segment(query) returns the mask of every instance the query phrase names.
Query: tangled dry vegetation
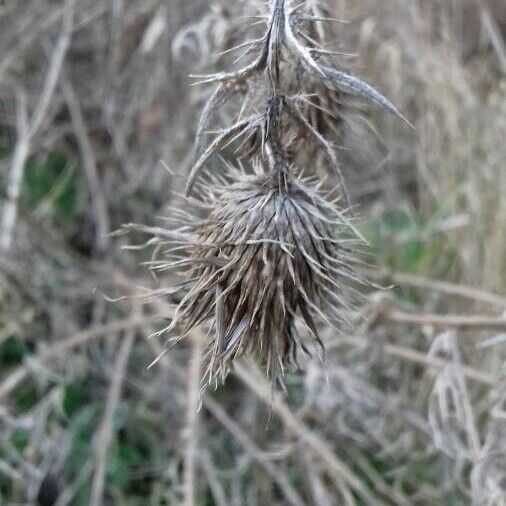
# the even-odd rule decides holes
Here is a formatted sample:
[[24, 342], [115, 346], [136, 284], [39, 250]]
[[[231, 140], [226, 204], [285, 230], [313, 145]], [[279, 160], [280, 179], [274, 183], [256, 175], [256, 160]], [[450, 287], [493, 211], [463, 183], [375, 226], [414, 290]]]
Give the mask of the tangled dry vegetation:
[[[169, 232], [173, 243], [176, 229], [162, 217], [187, 219], [189, 201], [179, 197], [195, 174], [195, 191], [204, 192], [211, 182], [225, 187], [208, 196], [218, 217], [228, 219], [234, 196], [254, 209], [256, 184], [242, 181], [232, 194], [222, 168], [236, 163], [264, 150], [266, 163], [276, 159], [255, 119], [269, 89], [257, 82], [239, 82], [226, 97], [207, 85], [193, 86], [188, 74], [216, 73], [213, 79], [255, 61], [250, 53], [236, 63], [232, 47], [263, 35], [265, 21], [265, 2], [177, 0], [169, 1], [23, 0], [0, 4], [0, 149], [2, 186], [0, 228], [0, 504], [129, 504], [454, 505], [498, 506], [506, 504], [506, 402], [504, 389], [506, 328], [506, 143], [506, 8], [495, 0], [327, 0], [328, 15], [346, 23], [319, 20], [320, 1], [301, 2], [303, 34], [293, 35], [307, 47], [320, 40], [330, 52], [312, 51], [328, 67], [360, 76], [388, 97], [417, 130], [349, 93], [355, 89], [322, 85], [319, 73], [288, 73], [286, 55], [268, 65], [279, 69], [293, 123], [280, 125], [287, 165], [299, 167], [310, 180], [346, 185], [359, 233], [369, 240], [369, 266], [354, 266], [361, 276], [389, 289], [362, 285], [358, 308], [339, 305], [336, 315], [352, 322], [341, 333], [315, 317], [315, 331], [326, 347], [325, 361], [300, 355], [300, 369], [287, 368], [284, 391], [273, 391], [263, 369], [253, 359], [238, 360], [223, 386], [200, 395], [202, 375], [209, 363], [204, 351], [206, 326], [194, 327], [204, 317], [197, 309], [215, 295], [197, 291], [180, 310], [192, 319], [187, 338], [164, 354], [165, 339], [145, 338], [172, 323], [178, 294], [167, 290], [178, 280], [172, 272], [159, 272], [155, 281], [139, 262], [155, 267], [151, 250], [131, 245], [144, 243], [146, 230], [158, 239], [150, 242], [157, 254]], [[208, 259], [207, 241], [217, 233], [198, 212], [194, 223], [207, 227], [195, 255]], [[247, 312], [282, 310], [267, 298]], [[110, 234], [127, 223], [145, 223], [150, 227], [127, 226], [130, 234]], [[280, 245], [296, 236], [271, 231]], [[225, 374], [228, 367], [207, 369], [213, 379]], [[328, 175], [335, 158], [343, 174]], [[256, 293], [261, 297], [273, 284], [265, 283]], [[229, 302], [241, 308], [242, 292]], [[391, 108], [378, 94], [373, 102]], [[225, 310], [229, 322], [242, 322]]]

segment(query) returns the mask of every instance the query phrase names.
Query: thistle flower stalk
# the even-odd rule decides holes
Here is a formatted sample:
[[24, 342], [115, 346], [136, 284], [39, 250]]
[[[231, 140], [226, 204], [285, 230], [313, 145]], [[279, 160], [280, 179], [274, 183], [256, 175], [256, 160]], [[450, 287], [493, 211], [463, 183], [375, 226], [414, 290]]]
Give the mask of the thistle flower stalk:
[[[314, 1], [269, 0], [262, 37], [238, 45], [247, 50], [250, 60], [239, 69], [197, 77], [200, 84], [216, 84], [216, 88], [205, 105], [196, 132], [194, 162], [188, 177], [184, 202], [189, 210], [173, 209], [168, 221], [172, 228], [159, 242], [165, 246], [169, 235], [172, 248], [165, 251], [165, 258], [150, 265], [155, 272], [177, 271], [183, 278], [181, 283], [165, 292], [177, 305], [174, 317], [166, 330], [168, 347], [177, 344], [199, 325], [207, 328], [206, 374], [203, 382], [216, 385], [224, 380], [235, 360], [246, 352], [258, 356], [273, 380], [282, 377], [286, 365], [297, 363], [299, 350], [308, 353], [317, 350], [323, 357], [324, 345], [317, 330], [322, 321], [339, 329], [346, 325], [345, 312], [356, 298], [361, 280], [355, 269], [355, 248], [362, 240], [342, 202], [349, 202], [334, 145], [327, 138], [323, 122], [314, 121], [314, 111], [326, 115], [326, 123], [333, 113], [322, 107], [316, 107], [302, 91], [293, 90], [293, 83], [304, 79], [332, 93], [351, 93], [378, 105], [400, 118], [404, 118], [389, 101], [365, 82], [339, 69], [331, 68], [329, 61], [334, 55], [325, 49], [322, 23], [331, 20]], [[296, 140], [302, 137], [324, 154], [331, 177], [323, 179], [313, 176], [315, 167], [298, 168], [293, 161], [302, 147]], [[217, 110], [223, 110], [235, 97], [243, 95], [241, 107], [229, 125], [222, 127], [205, 146], [204, 139]], [[330, 192], [325, 189], [330, 178], [340, 185]], [[221, 167], [211, 170], [211, 159], [218, 159]]]

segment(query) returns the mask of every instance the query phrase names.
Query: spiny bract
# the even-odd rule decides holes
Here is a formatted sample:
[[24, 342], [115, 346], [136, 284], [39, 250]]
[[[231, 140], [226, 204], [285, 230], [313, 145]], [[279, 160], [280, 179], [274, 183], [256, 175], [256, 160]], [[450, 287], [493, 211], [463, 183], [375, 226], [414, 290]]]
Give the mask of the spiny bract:
[[[258, 167], [256, 173], [248, 175], [241, 172], [229, 183], [219, 186], [214, 184], [202, 200], [209, 213], [203, 218], [179, 213], [178, 221], [188, 239], [175, 250], [185, 249], [183, 260], [173, 259], [157, 266], [163, 269], [184, 266], [186, 279], [179, 289], [179, 303], [169, 330], [178, 334], [169, 338], [169, 343], [176, 343], [202, 322], [210, 322], [207, 378], [208, 384], [224, 378], [234, 359], [247, 351], [257, 353], [266, 366], [271, 378], [276, 379], [286, 363], [296, 362], [298, 347], [309, 352], [308, 341], [312, 340], [323, 352], [323, 348], [314, 319], [316, 315], [332, 324], [343, 324], [342, 309], [348, 306], [354, 292], [352, 285], [359, 280], [352, 267], [354, 262], [353, 247], [358, 241], [358, 234], [347, 219], [314, 181], [295, 175], [288, 169], [283, 170], [281, 181], [278, 172], [262, 172]], [[299, 335], [296, 322], [300, 318], [312, 339]]]

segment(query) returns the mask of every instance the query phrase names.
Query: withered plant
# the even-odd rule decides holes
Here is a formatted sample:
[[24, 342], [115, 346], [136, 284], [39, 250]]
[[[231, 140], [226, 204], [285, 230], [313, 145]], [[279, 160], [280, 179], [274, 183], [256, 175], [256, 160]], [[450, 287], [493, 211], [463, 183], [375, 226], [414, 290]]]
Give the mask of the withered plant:
[[[0, 504], [186, 504], [428, 506], [443, 504], [483, 506], [506, 505], [506, 318], [506, 170], [505, 1], [501, 0], [337, 0], [307, 2], [292, 15], [292, 34], [320, 67], [349, 69], [373, 82], [417, 123], [415, 134], [394, 118], [309, 69], [292, 55], [278, 16], [279, 62], [274, 94], [265, 59], [248, 77], [189, 87], [188, 73], [229, 73], [253, 62], [264, 50], [272, 16], [264, 0], [21, 0], [0, 2], [0, 406]], [[207, 367], [213, 362], [216, 308], [228, 325], [241, 326], [241, 316], [259, 310], [229, 352], [254, 348], [268, 362], [260, 326], [283, 321], [277, 328], [280, 350], [289, 331], [311, 351], [322, 352], [299, 307], [292, 318], [288, 311], [302, 288], [315, 308], [303, 301], [325, 346], [325, 367], [299, 353], [302, 370], [287, 377], [288, 395], [277, 394], [253, 361], [237, 360], [225, 388], [201, 396], [204, 343], [208, 346]], [[121, 249], [139, 237], [108, 235], [127, 221], [146, 223], [162, 213], [170, 199], [170, 224], [154, 231], [163, 263], [182, 261], [159, 276], [162, 289], [141, 307], [136, 298], [114, 305], [103, 298], [137, 294], [153, 281], [140, 262], [146, 253]], [[331, 153], [340, 162], [350, 199], [357, 206], [374, 254], [371, 267], [355, 266], [360, 275], [397, 289], [376, 293], [343, 272], [360, 245]], [[315, 202], [291, 185], [297, 197], [281, 198], [277, 186], [260, 213], [253, 201], [276, 182], [270, 133], [278, 132], [287, 173]], [[194, 333], [147, 371], [146, 366], [163, 351], [163, 339], [146, 340], [188, 295], [168, 339]], [[190, 170], [216, 141], [194, 179], [194, 191], [180, 202], [171, 195], [183, 191]], [[356, 289], [368, 294], [354, 307], [363, 317], [349, 331], [344, 321]], [[278, 217], [295, 216], [288, 228], [260, 227], [280, 201]], [[265, 128], [267, 104], [279, 106], [277, 128]], [[194, 160], [192, 127], [204, 109]], [[252, 264], [242, 275], [238, 270], [241, 246]], [[223, 359], [210, 368], [217, 382], [226, 371]], [[239, 281], [225, 294], [233, 279], [253, 281], [258, 273], [251, 295]], [[232, 207], [248, 185], [251, 189], [238, 214]], [[192, 322], [198, 296], [208, 311]], [[185, 177], [155, 169], [161, 159]], [[291, 265], [305, 281], [292, 291]], [[243, 233], [249, 215], [259, 219], [259, 227]], [[334, 10], [350, 23], [306, 19], [332, 17]], [[316, 213], [307, 231], [297, 217]], [[208, 245], [210, 235], [228, 244], [218, 248]], [[263, 430], [269, 411], [273, 413], [270, 430]], [[196, 286], [212, 276], [208, 291]], [[296, 118], [301, 115], [319, 136]], [[219, 139], [234, 124], [238, 130]], [[330, 236], [335, 242], [310, 240]], [[277, 287], [278, 271], [285, 283]]]
[[[161, 332], [168, 334], [169, 347], [187, 336], [199, 325], [208, 325], [206, 383], [211, 384], [224, 379], [234, 360], [246, 352], [253, 352], [265, 365], [270, 379], [278, 379], [286, 364], [296, 363], [299, 348], [308, 353], [315, 349], [324, 352], [317, 319], [340, 330], [347, 322], [346, 311], [350, 309], [361, 280], [355, 269], [355, 246], [362, 241], [349, 213], [349, 202], [335, 147], [326, 134], [332, 129], [340, 93], [357, 95], [404, 119], [393, 104], [371, 86], [332, 63], [339, 54], [325, 49], [325, 23], [338, 22], [314, 1], [269, 0], [267, 12], [252, 16], [264, 27], [259, 36], [230, 48], [228, 52], [246, 50], [240, 59], [248, 61], [234, 70], [195, 76], [200, 84], [215, 84], [216, 88], [204, 106], [196, 133], [194, 160], [186, 185], [185, 205], [188, 211], [173, 207], [169, 221], [171, 227], [162, 240], [164, 257], [151, 263], [152, 270], [160, 272], [176, 269], [184, 278], [180, 284], [161, 293], [178, 302], [170, 325]], [[213, 118], [233, 100], [240, 104], [230, 124], [212, 132], [212, 140], [206, 141]], [[323, 153], [328, 177], [306, 176], [320, 171], [306, 154]], [[298, 167], [302, 159], [308, 166]]]

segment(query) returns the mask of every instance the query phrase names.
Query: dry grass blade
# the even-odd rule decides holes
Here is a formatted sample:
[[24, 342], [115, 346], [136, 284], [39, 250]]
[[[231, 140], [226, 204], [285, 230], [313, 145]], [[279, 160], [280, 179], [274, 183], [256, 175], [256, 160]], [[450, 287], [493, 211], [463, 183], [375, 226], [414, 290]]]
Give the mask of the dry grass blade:
[[0, 231], [0, 245], [2, 250], [8, 250], [12, 242], [12, 238], [17, 216], [18, 203], [20, 195], [24, 166], [29, 155], [30, 146], [29, 133], [28, 116], [26, 108], [26, 98], [23, 91], [17, 93], [18, 114], [17, 127], [18, 139], [12, 160], [7, 189], [7, 201], [4, 205]]
[[48, 70], [44, 84], [30, 120], [28, 116], [26, 98], [23, 91], [17, 93], [18, 101], [18, 141], [13, 155], [11, 171], [7, 191], [7, 200], [3, 213], [0, 230], [0, 249], [6, 250], [10, 247], [18, 213], [18, 203], [25, 164], [30, 154], [30, 147], [44, 120], [56, 88], [66, 54], [70, 44], [72, 32], [74, 15], [74, 0], [66, 0], [64, 6], [61, 33], [52, 54]]
[[502, 330], [506, 329], [506, 317], [495, 317], [479, 315], [442, 315], [420, 314], [412, 314], [394, 310], [390, 310], [387, 315], [389, 321], [397, 323], [404, 323], [414, 325], [425, 325], [443, 329], [448, 328], [473, 329], [474, 328]]
[[494, 293], [470, 286], [422, 277], [399, 272], [377, 271], [368, 268], [366, 275], [384, 283], [393, 283], [402, 286], [406, 286], [440, 292], [447, 295], [460, 297], [485, 304], [495, 306], [499, 308], [506, 308], [506, 298]]
[[200, 388], [201, 380], [201, 373], [203, 354], [203, 344], [198, 340], [192, 341], [192, 351], [188, 376], [187, 405], [186, 416], [184, 462], [183, 491], [183, 504], [186, 506], [193, 506], [196, 504], [197, 488], [197, 460], [199, 436], [199, 409], [201, 401], [201, 392]]
[[93, 505], [100, 506], [104, 503], [104, 494], [107, 459], [114, 432], [114, 417], [121, 399], [122, 387], [126, 377], [129, 357], [134, 344], [136, 331], [135, 328], [126, 331], [126, 336], [121, 339], [117, 358], [114, 364], [110, 386], [106, 400], [104, 414], [95, 441], [95, 471], [92, 483], [90, 501]]
[[109, 246], [110, 240], [110, 219], [105, 198], [103, 192], [102, 185], [98, 173], [96, 158], [88, 133], [79, 99], [76, 95], [75, 91], [68, 79], [62, 78], [62, 87], [81, 152], [83, 164], [90, 189], [91, 200], [97, 225], [96, 236], [96, 243], [98, 251], [103, 251]]

